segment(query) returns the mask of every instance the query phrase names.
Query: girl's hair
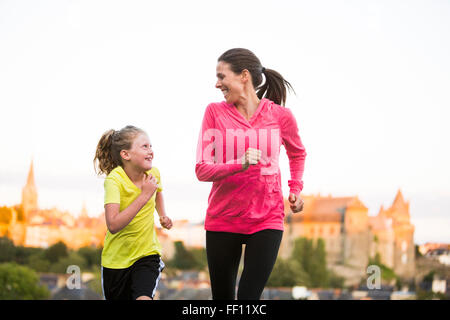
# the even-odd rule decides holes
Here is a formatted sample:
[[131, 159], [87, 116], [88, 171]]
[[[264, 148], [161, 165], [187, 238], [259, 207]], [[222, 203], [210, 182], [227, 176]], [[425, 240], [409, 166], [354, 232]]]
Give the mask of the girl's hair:
[[143, 130], [134, 126], [129, 125], [118, 131], [111, 129], [105, 132], [98, 143], [94, 159], [94, 169], [98, 175], [105, 174], [107, 175], [116, 167], [123, 164], [122, 159], [120, 154], [121, 150], [127, 150], [131, 149], [133, 141], [138, 134], [145, 133]]
[[[219, 63], [221, 61], [228, 63], [231, 69], [234, 73], [239, 74], [245, 69], [249, 71], [251, 75], [253, 85], [259, 99], [266, 98], [280, 105], [284, 106], [287, 96], [287, 89], [294, 91], [290, 83], [283, 78], [277, 71], [271, 69], [267, 69], [262, 66], [260, 61], [252, 51], [242, 48], [235, 48], [227, 51], [218, 58]], [[264, 74], [266, 79], [263, 85], [262, 83], [263, 79], [262, 74]]]

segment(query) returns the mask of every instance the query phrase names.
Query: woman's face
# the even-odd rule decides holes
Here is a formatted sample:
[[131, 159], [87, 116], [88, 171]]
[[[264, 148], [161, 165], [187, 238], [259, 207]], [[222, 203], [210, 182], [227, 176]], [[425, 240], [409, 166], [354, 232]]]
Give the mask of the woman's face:
[[227, 62], [219, 61], [216, 68], [216, 74], [217, 78], [216, 87], [221, 90], [227, 103], [231, 104], [235, 103], [244, 92], [244, 83], [242, 75], [235, 74], [230, 68], [230, 66]]

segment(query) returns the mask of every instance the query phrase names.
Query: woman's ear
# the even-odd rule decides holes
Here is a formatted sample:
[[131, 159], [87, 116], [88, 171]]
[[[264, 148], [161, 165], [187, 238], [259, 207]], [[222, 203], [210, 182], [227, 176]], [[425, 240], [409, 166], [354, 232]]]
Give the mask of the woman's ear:
[[248, 82], [251, 78], [250, 72], [246, 69], [244, 69], [241, 73], [241, 79], [244, 83]]

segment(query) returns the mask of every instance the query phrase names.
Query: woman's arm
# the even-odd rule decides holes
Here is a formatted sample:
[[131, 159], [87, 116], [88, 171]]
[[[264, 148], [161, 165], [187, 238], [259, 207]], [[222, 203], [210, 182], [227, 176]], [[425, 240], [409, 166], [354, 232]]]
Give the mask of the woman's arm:
[[307, 154], [301, 140], [300, 136], [299, 136], [297, 123], [295, 117], [289, 109], [285, 108], [284, 113], [281, 118], [281, 128], [282, 142], [285, 147], [289, 161], [291, 178], [288, 182], [290, 192], [298, 197], [303, 188], [303, 184], [302, 177], [303, 177], [305, 160]]
[[246, 169], [240, 163], [234, 164], [228, 164], [223, 161], [218, 162], [215, 158], [215, 153], [217, 149], [221, 151], [224, 146], [223, 135], [218, 129], [215, 129], [215, 124], [214, 115], [212, 109], [213, 104], [210, 104], [206, 109], [202, 124], [202, 126], [199, 137], [197, 149], [197, 161], [195, 169], [197, 178], [201, 181], [216, 181]]
[[203, 181], [210, 182], [219, 180], [236, 173], [244, 170], [242, 164], [214, 164], [202, 162], [203, 163], [197, 163], [195, 169], [197, 177], [199, 181]]

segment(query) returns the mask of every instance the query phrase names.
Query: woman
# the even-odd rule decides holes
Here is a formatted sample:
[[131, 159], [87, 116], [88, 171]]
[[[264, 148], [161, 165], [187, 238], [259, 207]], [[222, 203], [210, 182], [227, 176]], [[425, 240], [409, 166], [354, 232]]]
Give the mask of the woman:
[[[209, 196], [205, 225], [206, 233], [206, 247], [213, 299], [228, 300], [235, 299], [236, 278], [242, 251], [242, 244], [246, 245], [244, 259], [244, 267], [239, 284], [237, 299], [259, 299], [276, 260], [283, 233], [284, 207], [278, 158], [281, 143], [285, 147], [289, 160], [291, 178], [288, 183], [290, 188], [289, 201], [292, 212], [300, 212], [304, 206], [300, 196], [303, 185], [302, 178], [306, 153], [298, 133], [297, 123], [291, 111], [283, 106], [286, 100], [287, 88], [291, 88], [290, 84], [276, 71], [262, 67], [259, 59], [248, 49], [236, 48], [227, 51], [219, 57], [217, 67], [217, 79], [216, 87], [223, 92], [225, 101], [218, 103], [212, 103], [207, 106], [202, 125], [197, 152], [196, 175], [200, 181], [212, 181], [213, 185]], [[266, 79], [263, 84], [263, 73]]]

